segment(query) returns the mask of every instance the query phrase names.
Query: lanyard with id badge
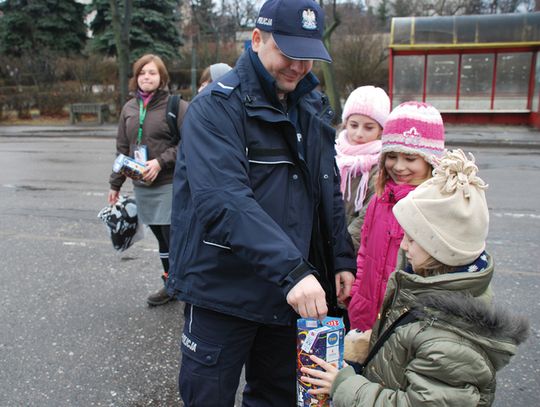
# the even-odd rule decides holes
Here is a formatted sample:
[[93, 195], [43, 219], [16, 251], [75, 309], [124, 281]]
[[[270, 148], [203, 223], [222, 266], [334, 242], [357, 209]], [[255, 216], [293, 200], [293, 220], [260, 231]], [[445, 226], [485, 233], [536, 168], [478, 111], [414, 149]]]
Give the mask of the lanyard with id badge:
[[146, 163], [148, 158], [147, 147], [146, 145], [141, 145], [142, 137], [142, 129], [146, 114], [146, 109], [144, 106], [142, 101], [140, 101], [140, 108], [139, 125], [137, 141], [136, 145], [132, 145], [133, 158], [125, 156], [124, 154], [118, 154], [113, 165], [113, 171], [116, 173], [121, 173], [132, 179], [135, 184], [144, 185], [148, 186], [152, 183], [143, 179], [146, 168]]
[[141, 144], [143, 132], [143, 124], [146, 116], [147, 110], [142, 100], [139, 100], [139, 113], [140, 111], [139, 120], [139, 126], [138, 130], [137, 143], [133, 146], [134, 158], [136, 161], [145, 166], [148, 159], [148, 153], [146, 145]]

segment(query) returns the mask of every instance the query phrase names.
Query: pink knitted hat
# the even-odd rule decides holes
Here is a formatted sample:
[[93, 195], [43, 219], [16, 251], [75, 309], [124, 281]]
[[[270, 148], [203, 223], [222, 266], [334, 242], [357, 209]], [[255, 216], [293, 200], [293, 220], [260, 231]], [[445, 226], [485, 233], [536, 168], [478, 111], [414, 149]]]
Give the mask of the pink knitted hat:
[[411, 154], [418, 154], [423, 156], [432, 166], [436, 165], [438, 160], [444, 153], [444, 142], [445, 136], [442, 118], [438, 110], [430, 104], [412, 101], [401, 103], [389, 115], [381, 137], [382, 145], [381, 153], [383, 154], [390, 151]]
[[362, 86], [354, 90], [347, 99], [344, 106], [342, 116], [342, 122], [345, 123], [348, 118], [354, 114], [359, 114], [367, 116], [374, 120], [384, 128], [388, 116], [390, 111], [390, 101], [388, 96], [384, 90], [380, 88], [372, 86]]

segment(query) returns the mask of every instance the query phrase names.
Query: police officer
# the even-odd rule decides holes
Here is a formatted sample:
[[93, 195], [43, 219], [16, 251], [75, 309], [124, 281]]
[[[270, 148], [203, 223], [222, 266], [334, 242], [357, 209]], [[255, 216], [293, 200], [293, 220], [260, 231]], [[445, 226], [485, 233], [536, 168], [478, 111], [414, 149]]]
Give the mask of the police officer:
[[261, 8], [252, 37], [252, 44], [239, 59], [234, 69], [208, 86], [193, 100], [184, 119], [183, 142], [179, 152], [174, 181], [171, 245], [171, 267], [168, 284], [168, 292], [185, 302], [185, 323], [181, 341], [182, 357], [179, 380], [180, 393], [187, 406], [233, 406], [241, 372], [245, 364], [246, 385], [243, 394], [243, 404], [251, 406], [295, 406], [296, 378], [296, 320], [298, 316], [320, 318], [337, 312], [337, 300], [347, 298], [354, 278], [355, 261], [352, 244], [347, 229], [334, 159], [334, 129], [328, 124], [332, 113], [325, 98], [315, 90], [319, 83], [311, 71], [314, 60], [332, 61], [322, 42], [324, 12], [314, 0], [268, 0]]

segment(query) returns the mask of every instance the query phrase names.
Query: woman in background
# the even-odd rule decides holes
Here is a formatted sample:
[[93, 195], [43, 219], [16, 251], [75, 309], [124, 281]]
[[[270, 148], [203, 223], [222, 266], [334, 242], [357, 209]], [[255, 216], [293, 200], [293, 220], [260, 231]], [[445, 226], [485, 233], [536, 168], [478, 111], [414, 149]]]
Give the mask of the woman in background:
[[[132, 157], [145, 164], [146, 170], [142, 181], [133, 181], [139, 221], [149, 226], [158, 241], [160, 258], [163, 269], [162, 280], [166, 282], [169, 269], [169, 240], [172, 197], [172, 182], [180, 134], [172, 134], [166, 120], [167, 104], [170, 96], [168, 90], [169, 74], [161, 58], [155, 55], [147, 54], [138, 59], [133, 66], [133, 76], [130, 81], [130, 90], [136, 95], [123, 106], [120, 116], [116, 144], [117, 153]], [[113, 204], [118, 200], [122, 186], [126, 179], [124, 175], [113, 172], [110, 177], [110, 190], [108, 194], [108, 203]], [[171, 300], [164, 287], [146, 298], [149, 305], [163, 305]], [[188, 103], [181, 99], [177, 116], [178, 127], [179, 129]]]

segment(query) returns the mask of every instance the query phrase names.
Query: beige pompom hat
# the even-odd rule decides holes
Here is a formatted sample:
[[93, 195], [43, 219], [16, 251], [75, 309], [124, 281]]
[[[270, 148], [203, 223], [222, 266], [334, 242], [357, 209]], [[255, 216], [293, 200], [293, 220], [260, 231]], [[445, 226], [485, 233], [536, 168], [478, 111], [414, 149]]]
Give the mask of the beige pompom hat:
[[487, 186], [482, 179], [477, 176], [478, 168], [475, 163], [474, 156], [469, 153], [469, 159], [462, 150], [454, 150], [446, 153], [435, 168], [432, 177], [420, 185], [394, 206], [393, 213], [407, 234], [435, 259], [446, 265], [459, 266], [470, 264], [484, 251], [489, 225], [489, 213], [485, 193]]

